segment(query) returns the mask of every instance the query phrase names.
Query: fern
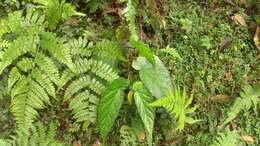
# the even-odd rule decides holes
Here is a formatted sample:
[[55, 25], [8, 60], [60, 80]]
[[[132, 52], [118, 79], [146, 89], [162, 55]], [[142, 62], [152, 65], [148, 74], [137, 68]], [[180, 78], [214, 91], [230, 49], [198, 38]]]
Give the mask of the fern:
[[66, 43], [65, 45], [70, 49], [71, 53], [75, 59], [85, 57], [91, 57], [92, 53], [92, 49], [91, 48], [93, 47], [93, 43], [92, 42], [88, 42], [88, 40], [86, 38], [80, 37], [77, 39], [73, 39]]
[[69, 48], [66, 47], [66, 45], [64, 45], [65, 40], [63, 39], [57, 38], [55, 34], [53, 33], [47, 32], [43, 32], [41, 35], [41, 41], [40, 43], [41, 47], [47, 50], [52, 54], [54, 58], [59, 59], [57, 60], [63, 63], [70, 67], [72, 66], [72, 63], [71, 56]]
[[52, 30], [56, 29], [56, 27], [61, 20], [71, 16], [85, 16], [84, 14], [76, 11], [74, 6], [73, 6], [70, 4], [65, 2], [65, 0], [34, 0], [34, 2], [40, 4], [44, 6], [45, 11], [45, 15], [48, 23], [48, 27]]
[[131, 34], [131, 38], [136, 41], [137, 41], [139, 37], [138, 38], [138, 34], [136, 24], [136, 20], [135, 22], [136, 16], [136, 1], [134, 0], [128, 0], [127, 5], [126, 9], [125, 7], [123, 14], [124, 12], [124, 15], [129, 23], [129, 29]]
[[240, 93], [241, 98], [236, 99], [236, 100], [233, 106], [231, 108], [229, 113], [228, 111], [228, 117], [223, 123], [220, 127], [222, 127], [234, 119], [241, 111], [245, 111], [245, 112], [249, 110], [250, 108], [254, 107], [254, 110], [257, 111], [257, 106], [260, 102], [260, 85], [257, 85], [253, 87], [248, 85], [246, 85]]
[[125, 59], [125, 58], [122, 52], [121, 48], [119, 48], [119, 46], [115, 43], [107, 40], [103, 40], [98, 42], [97, 43], [94, 48], [96, 50], [92, 52], [94, 53], [94, 55], [99, 59], [101, 59], [106, 62], [110, 64], [114, 64], [112, 63], [116, 60], [119, 60], [124, 61]]
[[8, 22], [4, 25], [9, 29], [3, 34], [8, 33], [15, 36], [15, 40], [8, 40], [9, 42], [8, 46], [1, 51], [0, 64], [0, 74], [6, 69], [10, 70], [8, 81], [8, 91], [11, 96], [11, 110], [18, 124], [19, 129], [27, 129], [32, 126], [33, 121], [37, 118], [38, 114], [37, 110], [41, 109], [50, 104], [50, 97], [56, 98], [54, 85], [58, 83], [60, 77], [57, 64], [55, 60], [61, 61], [61, 63], [67, 63], [61, 59], [64, 55], [63, 48], [59, 48], [61, 52], [57, 53], [56, 48], [49, 48], [44, 46], [43, 44], [53, 43], [50, 39], [42, 39], [45, 27], [44, 22], [44, 17], [34, 10], [28, 10], [25, 17], [21, 16], [22, 12], [20, 11], [9, 14], [9, 17], [3, 21]]
[[223, 133], [219, 133], [219, 135], [210, 146], [237, 146], [239, 140], [239, 136], [236, 131], [233, 131], [227, 130]]
[[[7, 48], [9, 44], [10, 43], [6, 40], [0, 40], [0, 50], [4, 48]], [[0, 54], [0, 56], [1, 56], [1, 55]]]
[[[34, 122], [39, 116], [38, 111], [51, 105], [52, 99], [61, 100], [57, 97], [63, 97], [63, 102], [68, 102], [72, 117], [76, 124], [83, 122], [95, 123], [96, 119], [96, 109], [100, 96], [103, 92], [107, 84], [119, 77], [112, 67], [104, 61], [98, 59], [112, 52], [115, 53], [108, 58], [113, 62], [123, 56], [117, 45], [108, 41], [99, 42], [95, 45], [83, 38], [75, 39], [68, 41], [63, 38], [58, 36], [54, 33], [46, 31], [49, 28], [54, 28], [54, 24], [49, 24], [48, 17], [47, 13], [45, 18], [40, 12], [33, 9], [29, 9], [25, 12], [21, 11], [10, 13], [8, 17], [0, 20], [0, 23], [3, 29], [0, 29], [1, 42], [7, 45], [1, 45], [0, 56], [0, 75], [4, 73], [8, 73], [7, 86], [7, 91], [11, 98], [11, 111], [15, 118], [18, 129], [18, 135], [11, 145], [33, 145], [35, 141], [37, 145], [41, 145], [36, 137], [44, 137], [36, 134], [42, 129], [34, 129]], [[41, 3], [49, 5], [46, 0]], [[95, 52], [94, 48], [98, 48], [99, 52]], [[67, 7], [63, 0], [62, 6]], [[66, 16], [70, 14], [63, 14]]]
[[120, 146], [136, 146], [137, 144], [136, 140], [136, 136], [133, 131], [129, 126], [123, 125], [122, 127], [121, 125], [120, 132], [120, 142], [121, 142]]
[[185, 122], [192, 124], [198, 121], [186, 116], [188, 115], [187, 114], [193, 113], [196, 109], [196, 107], [189, 108], [188, 106], [191, 104], [192, 100], [192, 98], [187, 98], [187, 96], [184, 88], [182, 94], [179, 87], [177, 88], [175, 88], [175, 90], [167, 95], [166, 97], [162, 98], [159, 99], [150, 104], [151, 106], [158, 107], [162, 107], [166, 109], [173, 119], [174, 118], [178, 120], [178, 125], [177, 129], [181, 130], [184, 128]]
[[99, 101], [99, 98], [106, 86], [106, 83], [110, 82], [119, 77], [115, 71], [107, 64], [97, 60], [93, 59], [92, 54], [89, 47], [84, 39], [80, 38], [78, 40], [74, 40], [66, 45], [71, 47], [70, 48], [78, 49], [78, 51], [72, 51], [73, 61], [73, 67], [69, 69], [64, 70], [59, 84], [59, 88], [64, 90], [64, 94], [63, 99], [64, 102], [70, 101], [69, 108], [72, 112], [72, 118], [77, 122], [87, 121], [93, 123], [95, 122], [96, 118], [96, 108]]
[[56, 128], [55, 124], [51, 123], [49, 127], [47, 129], [43, 124], [39, 123], [36, 125], [38, 126], [34, 126], [29, 129], [25, 129], [18, 131], [16, 136], [11, 136], [11, 139], [7, 140], [0, 139], [0, 146], [1, 144], [4, 146], [31, 146], [35, 145], [44, 146], [61, 146], [65, 145], [55, 139], [56, 133]]

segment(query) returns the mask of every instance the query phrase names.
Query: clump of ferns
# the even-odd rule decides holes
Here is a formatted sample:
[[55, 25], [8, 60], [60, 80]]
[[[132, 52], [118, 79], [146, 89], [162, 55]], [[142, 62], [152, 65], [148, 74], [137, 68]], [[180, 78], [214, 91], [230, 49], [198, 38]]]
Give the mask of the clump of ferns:
[[[63, 38], [59, 37], [54, 33], [46, 31], [45, 18], [38, 11], [32, 10], [28, 10], [25, 17], [23, 17], [23, 11], [18, 11], [10, 13], [8, 17], [0, 21], [0, 38], [8, 41], [8, 45], [2, 45], [0, 52], [0, 75], [4, 70], [8, 71], [8, 91], [11, 98], [11, 110], [20, 129], [27, 129], [32, 126], [34, 121], [39, 115], [38, 110], [46, 108], [46, 106], [51, 105], [51, 99], [59, 100], [61, 96], [64, 103], [69, 101], [69, 108], [72, 112], [72, 118], [77, 122], [87, 121], [91, 122], [95, 122], [96, 108], [99, 98], [105, 87], [106, 83], [118, 78], [117, 73], [107, 64], [92, 57], [92, 51], [88, 48], [89, 44], [85, 39], [81, 38], [71, 41], [67, 41]], [[12, 36], [11, 39], [5, 36]]]

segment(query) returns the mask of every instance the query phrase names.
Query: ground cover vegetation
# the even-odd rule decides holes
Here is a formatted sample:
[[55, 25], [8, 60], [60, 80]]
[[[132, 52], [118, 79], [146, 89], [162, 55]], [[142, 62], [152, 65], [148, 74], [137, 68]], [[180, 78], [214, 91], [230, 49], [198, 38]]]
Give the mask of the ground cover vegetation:
[[256, 146], [260, 144], [260, 118], [259, 113], [260, 89], [260, 3], [256, 0], [108, 0], [1, 0], [0, 5], [0, 146], [133, 146], [245, 146], [249, 145]]

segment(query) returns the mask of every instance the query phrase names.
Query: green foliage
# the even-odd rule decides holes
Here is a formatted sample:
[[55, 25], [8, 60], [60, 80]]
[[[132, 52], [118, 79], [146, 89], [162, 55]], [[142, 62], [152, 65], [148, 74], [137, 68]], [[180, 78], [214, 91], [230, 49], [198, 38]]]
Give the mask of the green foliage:
[[116, 119], [119, 112], [119, 110], [123, 102], [124, 96], [123, 91], [128, 85], [129, 84], [127, 80], [123, 79], [116, 79], [118, 80], [114, 80], [106, 89], [103, 94], [98, 107], [97, 120], [97, 125], [103, 138], [105, 138], [110, 131], [112, 127], [114, 122]]
[[123, 61], [125, 61], [126, 60], [124, 55], [123, 54], [121, 49], [117, 43], [107, 40], [103, 40], [96, 43], [94, 50], [95, 48], [94, 55], [98, 57], [98, 59], [102, 60], [110, 64], [113, 64], [113, 62], [118, 60]]
[[132, 47], [137, 49], [140, 55], [145, 57], [153, 64], [155, 64], [155, 61], [153, 53], [143, 42], [138, 41], [139, 39], [136, 24], [135, 20], [136, 15], [136, 11], [135, 7], [136, 3], [135, 0], [130, 0], [127, 2], [127, 6], [124, 11], [124, 14], [128, 22], [129, 26], [130, 34], [131, 34], [130, 39], [129, 39], [132, 46]]
[[162, 49], [162, 52], [166, 53], [167, 55], [165, 56], [170, 55], [170, 58], [173, 60], [182, 60], [182, 58], [178, 52], [177, 52], [175, 48], [173, 48], [168, 45], [165, 49]]
[[138, 41], [139, 37], [138, 38], [138, 33], [136, 25], [136, 7], [135, 9], [136, 5], [136, 1], [134, 0], [128, 0], [127, 2], [127, 6], [124, 10], [124, 15], [129, 23], [128, 22], [130, 32], [131, 34], [130, 39], [135, 40], [133, 41]]
[[37, 126], [34, 126], [29, 129], [25, 130], [25, 129], [22, 130], [17, 132], [16, 136], [11, 136], [11, 139], [7, 140], [0, 139], [0, 145], [7, 146], [25, 146], [30, 145], [49, 146], [63, 146], [64, 144], [60, 142], [55, 139], [56, 133], [56, 125], [52, 123], [51, 123], [49, 127], [47, 129], [42, 123], [38, 123]]
[[242, 111], [247, 112], [250, 108], [254, 107], [254, 111], [256, 112], [257, 110], [257, 106], [260, 102], [260, 86], [258, 85], [253, 86], [247, 85], [246, 86], [245, 85], [240, 93], [240, 98], [236, 99], [235, 103], [234, 104], [231, 108], [228, 113], [228, 117], [223, 123], [221, 126], [222, 127], [231, 121]]
[[178, 87], [174, 89], [174, 90], [164, 97], [157, 100], [150, 104], [152, 106], [157, 107], [161, 107], [165, 108], [172, 118], [176, 118], [174, 119], [178, 120], [178, 125], [177, 129], [181, 130], [184, 129], [185, 123], [193, 124], [194, 123], [198, 121], [193, 119], [192, 118], [187, 116], [187, 114], [194, 113], [196, 109], [196, 107], [189, 107], [192, 102], [193, 97], [188, 98], [186, 92], [184, 88], [182, 92], [182, 94], [179, 87]]
[[90, 11], [92, 13], [96, 12], [100, 7], [101, 9], [103, 5], [102, 5], [104, 2], [104, 0], [84, 0], [84, 1], [87, 5], [86, 6]]
[[56, 29], [56, 27], [61, 20], [71, 16], [85, 16], [84, 14], [76, 11], [74, 6], [70, 4], [65, 2], [65, 0], [32, 0], [35, 2], [33, 3], [38, 3], [42, 5], [43, 5], [44, 9], [45, 9], [45, 13], [46, 19], [48, 23], [48, 27], [52, 30]]
[[[6, 23], [2, 23], [4, 28], [8, 28], [4, 32], [2, 31], [2, 35], [8, 32], [9, 33], [13, 34], [16, 38], [9, 44], [7, 48], [3, 49], [1, 54], [0, 69], [1, 74], [5, 68], [12, 64], [12, 68], [10, 68], [10, 72], [8, 80], [8, 91], [10, 94], [12, 99], [11, 110], [14, 115], [15, 116], [20, 128], [29, 128], [32, 124], [33, 120], [38, 116], [37, 109], [43, 109], [46, 105], [50, 104], [50, 97], [55, 97], [54, 84], [58, 82], [57, 80], [59, 76], [58, 73], [58, 68], [54, 62], [50, 57], [54, 56], [58, 58], [64, 54], [62, 53], [58, 54], [52, 53], [55, 52], [51, 49], [39, 48], [41, 41], [41, 36], [39, 36], [43, 33], [44, 25], [44, 16], [39, 15], [38, 11], [28, 10], [25, 18], [21, 17], [22, 11], [18, 11], [8, 15], [10, 17], [0, 22], [8, 22]], [[47, 55], [44, 51], [48, 52], [51, 56]], [[16, 23], [12, 22], [16, 20]], [[49, 43], [47, 42], [43, 41], [45, 43]]]
[[128, 125], [123, 125], [122, 127], [121, 125], [120, 132], [120, 146], [133, 146], [137, 145], [136, 138], [136, 136], [131, 128], [132, 127], [126, 126]]
[[148, 61], [149, 59], [150, 63], [155, 64], [155, 60], [154, 56], [152, 52], [144, 43], [137, 41], [133, 39], [130, 39], [130, 42], [133, 48], [136, 48], [141, 56], [144, 56]]
[[225, 132], [221, 133], [219, 133], [219, 135], [210, 146], [237, 146], [238, 144], [239, 137], [236, 131], [225, 130]]
[[156, 62], [155, 65], [152, 65], [148, 60], [143, 57], [139, 57], [134, 61], [132, 65], [134, 69], [138, 70], [141, 80], [145, 83], [143, 84], [147, 87], [151, 94], [157, 98], [160, 98], [164, 96], [170, 91], [173, 89], [170, 76], [167, 69], [166, 68], [159, 58], [156, 56], [154, 57]]
[[[2, 73], [5, 68], [11, 69], [10, 70], [8, 81], [8, 91], [12, 97], [11, 110], [15, 117], [19, 127], [27, 129], [32, 126], [33, 121], [39, 116], [37, 110], [42, 109], [49, 105], [51, 98], [57, 99], [56, 92], [63, 93], [64, 102], [68, 102], [68, 99], [72, 99], [69, 104], [69, 108], [72, 112], [73, 118], [76, 122], [88, 121], [94, 123], [96, 115], [96, 107], [98, 102], [98, 98], [103, 92], [106, 83], [118, 78], [117, 73], [108, 65], [100, 61], [91, 58], [91, 51], [84, 39], [80, 38], [77, 40], [67, 42], [64, 38], [57, 37], [55, 33], [43, 31], [45, 28], [44, 17], [40, 15], [37, 11], [29, 10], [25, 18], [21, 17], [22, 11], [15, 12], [1, 22], [6, 29], [1, 34], [12, 33], [16, 38], [9, 43], [1, 52], [0, 69]], [[9, 26], [13, 23], [14, 19], [16, 19], [17, 26]], [[82, 105], [79, 109], [77, 103], [82, 103]], [[102, 47], [101, 43], [98, 47]], [[77, 48], [77, 52], [73, 50]]]
[[[254, 0], [246, 1], [221, 1], [211, 0], [199, 1], [189, 0], [185, 1], [179, 0], [164, 1], [150, 0], [141, 1], [133, 0], [118, 0], [114, 1], [102, 0], [2, 0], [0, 6], [0, 145], [8, 146], [15, 145], [19, 146], [36, 145], [118, 145], [126, 146], [153, 145], [199, 146], [204, 145], [259, 145], [260, 129], [258, 111], [260, 90], [259, 83], [259, 74], [260, 70], [259, 53], [252, 41], [256, 26], [258, 6]], [[242, 15], [249, 27], [244, 27], [234, 22], [230, 17]], [[219, 131], [219, 122], [222, 129], [232, 120], [231, 127], [234, 131], [226, 130], [216, 136]], [[179, 87], [187, 87], [192, 92], [192, 97], [187, 96], [186, 90]], [[231, 42], [225, 47], [221, 48], [228, 37]], [[174, 89], [172, 83], [181, 86]], [[192, 124], [199, 121], [194, 119], [201, 119], [199, 124]], [[221, 122], [227, 113], [227, 119]], [[235, 102], [230, 109], [234, 97]], [[76, 9], [84, 13], [78, 13]], [[256, 34], [254, 40], [258, 40]], [[125, 97], [128, 92], [127, 100]]]
[[149, 102], [150, 104], [153, 100], [153, 98], [145, 88], [141, 82], [137, 82], [133, 84], [134, 96], [135, 103], [137, 107], [137, 109], [142, 120], [147, 133], [147, 141], [149, 146], [152, 146], [152, 142], [153, 142], [152, 138], [153, 136], [153, 132], [155, 116], [155, 112], [153, 108], [149, 106]]
[[[63, 103], [70, 101], [69, 108], [72, 112], [72, 118], [77, 122], [81, 122], [86, 121], [91, 123], [95, 123], [96, 117], [97, 106], [99, 102], [99, 98], [105, 89], [106, 84], [118, 78], [117, 73], [107, 64], [93, 58], [92, 53], [91, 46], [87, 44], [87, 41], [81, 37], [76, 40], [72, 40], [65, 44], [71, 52], [74, 64], [69, 68], [63, 71], [59, 84], [59, 89], [65, 90], [63, 98]], [[95, 47], [106, 47], [99, 44], [100, 45]]]

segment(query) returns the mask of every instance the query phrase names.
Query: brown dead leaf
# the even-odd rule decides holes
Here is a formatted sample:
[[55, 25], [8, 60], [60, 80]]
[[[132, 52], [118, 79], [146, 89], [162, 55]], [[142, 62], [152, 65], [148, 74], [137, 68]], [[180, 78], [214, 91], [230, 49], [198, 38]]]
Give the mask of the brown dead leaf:
[[225, 76], [227, 81], [231, 81], [233, 78], [233, 76], [230, 70], [226, 73], [225, 72]]
[[101, 146], [103, 144], [98, 140], [96, 140], [95, 143], [91, 144], [91, 146]]
[[81, 141], [79, 139], [78, 141], [76, 140], [74, 141], [73, 142], [73, 146], [82, 146], [81, 143]]
[[233, 6], [237, 6], [235, 4], [232, 0], [226, 0], [226, 2]]
[[231, 127], [234, 131], [237, 127], [237, 121], [236, 120], [232, 120], [231, 123]]
[[235, 15], [230, 18], [236, 23], [236, 24], [241, 25], [245, 27], [247, 27], [246, 21], [245, 21], [244, 17], [240, 14], [235, 14]]
[[162, 143], [165, 145], [172, 145], [177, 144], [183, 140], [185, 138], [183, 137], [180, 137], [176, 138], [167, 139]]
[[240, 0], [239, 3], [241, 5], [246, 5], [248, 3], [247, 0]]
[[210, 99], [214, 101], [223, 102], [228, 102], [233, 98], [231, 96], [224, 94], [216, 94], [218, 95], [211, 96]]
[[66, 18], [65, 24], [67, 25], [74, 26], [78, 26], [80, 22], [80, 19], [79, 19], [75, 17], [70, 17]]
[[138, 138], [139, 142], [144, 142], [146, 138], [146, 134], [145, 131], [140, 131], [138, 135]]
[[257, 26], [254, 38], [255, 45], [259, 50], [260, 48], [260, 26]]
[[222, 54], [224, 51], [224, 49], [228, 48], [228, 46], [229, 48], [232, 42], [232, 38], [230, 36], [226, 36], [222, 41], [219, 48], [219, 50]]
[[248, 135], [243, 135], [242, 134], [241, 139], [247, 142], [252, 143], [254, 142], [254, 138]]

